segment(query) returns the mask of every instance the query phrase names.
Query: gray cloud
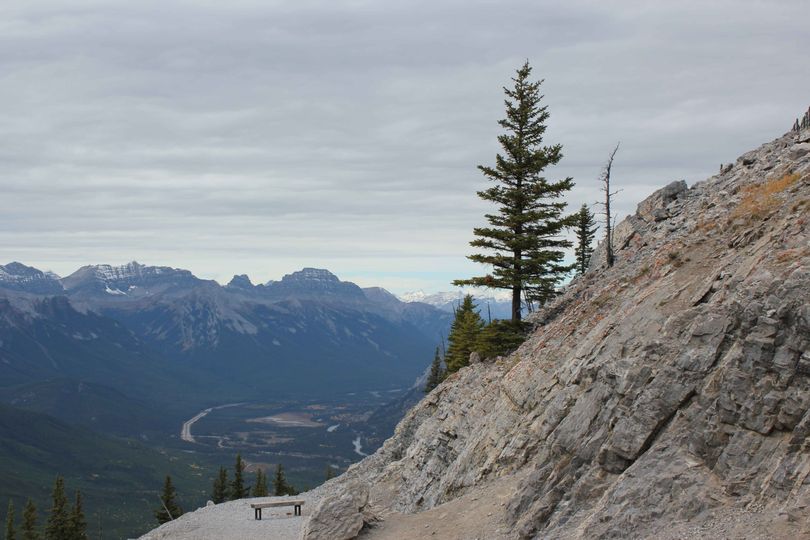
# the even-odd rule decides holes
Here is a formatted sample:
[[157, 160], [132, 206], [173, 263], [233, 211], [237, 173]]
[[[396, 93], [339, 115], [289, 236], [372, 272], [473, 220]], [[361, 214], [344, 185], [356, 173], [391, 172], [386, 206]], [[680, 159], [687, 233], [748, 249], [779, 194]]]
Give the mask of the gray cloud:
[[549, 176], [573, 176], [577, 184], [569, 199], [573, 206], [598, 199], [596, 176], [611, 147], [621, 139], [614, 180], [623, 190], [618, 207], [625, 214], [656, 187], [674, 179], [701, 180], [741, 153], [784, 132], [807, 105], [810, 76], [806, 58], [810, 37], [804, 28], [810, 8], [805, 1], [629, 2], [458, 2], [435, 2], [143, 2], [115, 5], [100, 1], [67, 8], [60, 2], [5, 2], [0, 9], [0, 108], [0, 261], [17, 259], [65, 274], [81, 264], [130, 260], [185, 267], [202, 276], [226, 280], [237, 271], [265, 281], [306, 264], [329, 267], [341, 275], [402, 290], [416, 285], [446, 290], [448, 279], [478, 270], [464, 259], [472, 230], [487, 208], [473, 193], [486, 184], [474, 166], [493, 161], [502, 107], [502, 87], [525, 57], [531, 60], [552, 114], [547, 141], [563, 143], [565, 159]]

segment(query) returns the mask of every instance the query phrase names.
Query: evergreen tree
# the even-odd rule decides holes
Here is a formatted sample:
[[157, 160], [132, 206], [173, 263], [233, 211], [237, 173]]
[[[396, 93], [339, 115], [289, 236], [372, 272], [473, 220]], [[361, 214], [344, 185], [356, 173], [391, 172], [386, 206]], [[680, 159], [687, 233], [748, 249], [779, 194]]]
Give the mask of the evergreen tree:
[[469, 245], [487, 251], [470, 255], [468, 259], [493, 267], [492, 273], [485, 276], [453, 281], [455, 285], [469, 285], [512, 290], [512, 321], [520, 321], [523, 295], [529, 301], [543, 303], [556, 294], [556, 286], [572, 268], [564, 263], [564, 249], [572, 246], [571, 242], [562, 237], [563, 230], [573, 224], [572, 217], [562, 215], [567, 204], [559, 199], [574, 186], [571, 177], [551, 183], [542, 174], [546, 167], [556, 164], [562, 159], [562, 145], [542, 146], [548, 115], [547, 106], [541, 106], [540, 81], [533, 82], [529, 80], [532, 69], [527, 61], [517, 72], [513, 88], [505, 88], [506, 118], [498, 122], [507, 131], [497, 138], [505, 154], [497, 154], [495, 167], [479, 166], [482, 173], [496, 185], [477, 193], [480, 198], [498, 205], [498, 213], [485, 215], [490, 227], [475, 228], [473, 232], [476, 237]]
[[469, 364], [469, 357], [474, 348], [484, 323], [477, 311], [471, 295], [466, 295], [460, 307], [456, 310], [448, 338], [448, 346], [445, 360], [447, 373], [451, 373]]
[[171, 480], [171, 478], [168, 474], [165, 478], [163, 491], [160, 497], [161, 501], [161, 505], [154, 513], [159, 525], [172, 520], [176, 519], [183, 514], [181, 507], [175, 502], [176, 492]]
[[23, 515], [22, 534], [22, 540], [39, 540], [39, 535], [37, 531], [37, 511], [33, 501], [29, 498], [26, 503]]
[[10, 498], [8, 506], [6, 519], [5, 540], [15, 540], [16, 537], [14, 524], [15, 516], [13, 501]]
[[234, 470], [234, 477], [230, 487], [230, 496], [231, 500], [235, 500], [244, 498], [248, 496], [250, 491], [249, 488], [244, 485], [244, 480], [243, 476], [245, 465], [240, 454], [237, 453]]
[[228, 490], [227, 469], [224, 467], [220, 467], [219, 472], [213, 483], [211, 499], [214, 503], [219, 504], [228, 500]]
[[437, 346], [435, 353], [430, 369], [426, 383], [425, 389], [425, 393], [429, 393], [440, 384], [443, 378], [442, 365], [438, 347]]
[[478, 335], [475, 345], [475, 350], [481, 354], [483, 358], [491, 358], [501, 355], [505, 355], [515, 350], [525, 340], [528, 329], [525, 323], [521, 322], [514, 322], [510, 320], [495, 320], [483, 328]]
[[48, 540], [64, 540], [69, 537], [70, 529], [70, 516], [68, 510], [68, 504], [64, 489], [64, 479], [57, 475], [52, 493], [52, 506], [47, 521], [45, 531], [45, 538]]
[[255, 497], [264, 497], [268, 496], [269, 492], [267, 482], [267, 477], [261, 468], [257, 468], [256, 473], [256, 482], [254, 486], [252, 495]]
[[275, 477], [273, 481], [274, 491], [274, 496], [292, 495], [296, 494], [295, 488], [287, 483], [282, 465], [279, 463], [276, 469]]
[[69, 540], [87, 540], [87, 523], [84, 515], [81, 494], [77, 489], [74, 506], [71, 512], [69, 520]]
[[576, 270], [578, 274], [583, 274], [587, 269], [593, 252], [592, 243], [597, 229], [594, 217], [586, 204], [583, 204], [576, 216], [575, 230], [577, 238], [576, 255]]
[[327, 481], [335, 477], [335, 472], [331, 465], [327, 465], [326, 467], [325, 474], [325, 481]]

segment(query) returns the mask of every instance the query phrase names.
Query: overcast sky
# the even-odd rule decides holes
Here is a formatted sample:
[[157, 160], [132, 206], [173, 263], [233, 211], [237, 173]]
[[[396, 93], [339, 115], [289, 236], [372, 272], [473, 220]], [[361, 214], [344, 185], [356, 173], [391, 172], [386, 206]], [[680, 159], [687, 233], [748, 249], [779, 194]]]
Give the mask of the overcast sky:
[[493, 163], [503, 110], [502, 88], [525, 58], [533, 65], [551, 115], [546, 142], [563, 144], [565, 157], [548, 177], [573, 176], [577, 185], [568, 198], [572, 209], [599, 199], [596, 179], [611, 148], [621, 139], [614, 172], [620, 214], [631, 212], [642, 198], [672, 180], [700, 181], [740, 154], [784, 133], [810, 102], [810, 1], [618, 1], [299, 1], [73, 2], [4, 0], [0, 10], [0, 264], [16, 260], [65, 275], [84, 264], [138, 262], [186, 268], [200, 276], [226, 282], [237, 272], [261, 283], [305, 266], [323, 267], [362, 285], [382, 285], [395, 292], [450, 290], [450, 280], [483, 271], [465, 259], [473, 232], [488, 208], [474, 193], [488, 184], [475, 165]]

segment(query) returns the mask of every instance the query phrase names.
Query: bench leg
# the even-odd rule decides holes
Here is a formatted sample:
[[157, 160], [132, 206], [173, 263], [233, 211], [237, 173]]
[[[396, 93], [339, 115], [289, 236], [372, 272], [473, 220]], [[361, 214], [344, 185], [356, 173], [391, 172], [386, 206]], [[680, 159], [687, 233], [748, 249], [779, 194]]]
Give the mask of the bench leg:
[[301, 514], [301, 506], [299, 505], [295, 505], [294, 508], [294, 513], [296, 516], [300, 516]]
[[262, 518], [262, 509], [260, 508], [256, 508], [255, 511], [255, 516], [254, 516], [256, 520], [261, 520]]

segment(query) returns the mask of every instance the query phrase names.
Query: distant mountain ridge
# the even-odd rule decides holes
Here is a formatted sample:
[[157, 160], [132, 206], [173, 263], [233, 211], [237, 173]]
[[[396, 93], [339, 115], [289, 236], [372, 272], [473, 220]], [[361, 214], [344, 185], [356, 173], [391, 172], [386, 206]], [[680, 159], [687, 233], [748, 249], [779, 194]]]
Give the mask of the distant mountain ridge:
[[0, 386], [34, 383], [51, 378], [86, 380], [125, 392], [149, 390], [140, 384], [146, 381], [162, 390], [168, 385], [152, 379], [166, 379], [189, 395], [219, 379], [217, 390], [233, 398], [271, 391], [296, 392], [346, 386], [357, 389], [410, 385], [430, 361], [431, 353], [449, 324], [450, 314], [423, 303], [404, 303], [383, 289], [363, 289], [323, 269], [306, 268], [265, 284], [253, 285], [247, 276], [237, 276], [226, 286], [196, 277], [188, 270], [131, 263], [120, 266], [90, 264], [63, 278], [16, 262], [0, 267]]
[[4, 288], [8, 289], [36, 294], [59, 294], [63, 291], [63, 287], [58, 276], [52, 273], [46, 272], [30, 267], [18, 262], [12, 262], [4, 266], [0, 264], [0, 288]]
[[177, 269], [160, 266], [145, 266], [134, 261], [120, 266], [114, 266], [105, 264], [85, 266], [60, 281], [69, 296], [97, 294], [120, 295], [132, 295], [139, 296], [149, 293], [148, 287], [158, 287], [160, 292], [172, 287], [183, 287], [194, 286], [204, 282], [187, 270]]
[[482, 290], [465, 288], [453, 291], [429, 293], [419, 290], [402, 294], [397, 297], [402, 301], [408, 303], [421, 303], [430, 305], [447, 312], [453, 312], [467, 294], [472, 295], [480, 313], [485, 317], [490, 317], [494, 319], [506, 319], [511, 318], [511, 291], [505, 290]]

